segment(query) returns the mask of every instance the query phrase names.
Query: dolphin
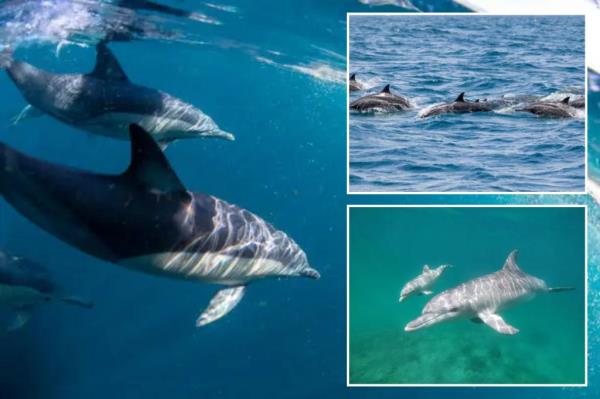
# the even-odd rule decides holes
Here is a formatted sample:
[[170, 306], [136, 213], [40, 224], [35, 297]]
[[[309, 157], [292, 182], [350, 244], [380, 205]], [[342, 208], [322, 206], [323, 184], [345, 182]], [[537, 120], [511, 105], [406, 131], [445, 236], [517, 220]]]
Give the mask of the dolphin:
[[547, 117], [564, 118], [573, 117], [577, 115], [577, 110], [573, 107], [571, 107], [569, 101], [571, 97], [566, 97], [560, 102], [542, 102], [534, 103], [528, 106], [516, 110], [519, 111], [529, 112], [535, 115]]
[[370, 112], [377, 111], [392, 112], [405, 110], [411, 107], [409, 101], [404, 97], [391, 93], [389, 84], [385, 86], [381, 92], [364, 96], [354, 101], [350, 105], [350, 109], [360, 112]]
[[461, 113], [484, 112], [492, 111], [494, 107], [491, 102], [485, 101], [466, 101], [464, 97], [465, 93], [463, 91], [453, 102], [440, 104], [427, 108], [421, 112], [420, 117], [425, 118], [432, 116], [451, 113]]
[[427, 265], [425, 265], [421, 274], [404, 285], [401, 291], [399, 302], [401, 302], [410, 296], [415, 295], [430, 295], [433, 293], [431, 290], [442, 274], [451, 265], [442, 265], [436, 268], [432, 269]]
[[10, 331], [18, 329], [24, 326], [30, 318], [33, 307], [54, 300], [86, 308], [94, 307], [92, 303], [83, 299], [65, 294], [62, 289], [53, 282], [47, 270], [41, 265], [25, 258], [16, 256], [0, 250], [0, 306], [9, 308], [16, 311], [16, 317], [7, 329]]
[[0, 58], [0, 68], [5, 68], [8, 74], [29, 104], [17, 119], [45, 114], [52, 116], [67, 124], [101, 135], [124, 140], [128, 139], [128, 126], [132, 123], [137, 123], [152, 134], [162, 147], [175, 140], [184, 138], [213, 137], [234, 140], [233, 135], [220, 129], [211, 118], [195, 107], [161, 91], [134, 84], [128, 78], [117, 60], [103, 41], [97, 45], [97, 58], [94, 70], [87, 74], [57, 74], [45, 71], [27, 63], [13, 59], [9, 54], [4, 53]]
[[524, 273], [517, 264], [518, 251], [514, 250], [509, 255], [501, 270], [466, 282], [456, 287], [442, 292], [431, 299], [424, 308], [420, 317], [408, 323], [405, 327], [405, 331], [413, 331], [447, 321], [462, 318], [466, 318], [478, 323], [483, 322], [499, 333], [512, 335], [518, 333], [518, 329], [508, 324], [498, 313], [532, 298], [541, 293], [549, 293], [565, 291], [575, 289], [570, 287], [549, 288], [543, 280]]
[[349, 88], [350, 92], [363, 90], [364, 88], [362, 84], [356, 80], [356, 74], [354, 73], [352, 73], [349, 78]]
[[115, 175], [98, 174], [46, 162], [28, 156], [4, 144], [0, 144], [0, 195], [26, 218], [51, 234], [86, 253], [133, 270], [176, 279], [218, 284], [226, 287], [217, 292], [196, 322], [196, 326], [203, 326], [222, 317], [233, 309], [240, 301], [248, 284], [259, 279], [297, 276], [318, 279], [320, 274], [309, 266], [305, 253], [292, 239], [253, 213], [210, 195], [187, 190], [150, 134], [138, 125], [130, 125], [131, 163], [123, 173]]
[[569, 100], [569, 105], [572, 107], [576, 108], [581, 109], [585, 108], [585, 97], [583, 96], [574, 100]]

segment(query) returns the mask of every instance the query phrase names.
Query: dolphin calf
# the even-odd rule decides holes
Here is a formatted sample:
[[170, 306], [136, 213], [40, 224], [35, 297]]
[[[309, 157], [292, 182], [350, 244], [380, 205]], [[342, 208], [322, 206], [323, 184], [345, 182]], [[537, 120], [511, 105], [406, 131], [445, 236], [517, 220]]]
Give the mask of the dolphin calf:
[[362, 84], [356, 80], [356, 74], [354, 73], [352, 73], [349, 78], [349, 88], [350, 92], [363, 90], [363, 88], [364, 88]]
[[431, 290], [442, 274], [451, 265], [442, 265], [436, 268], [431, 269], [428, 265], [425, 265], [421, 274], [404, 285], [401, 291], [399, 302], [401, 302], [410, 296], [415, 295], [430, 295], [433, 293]]
[[87, 308], [93, 307], [92, 303], [86, 300], [64, 294], [63, 290], [53, 282], [47, 270], [41, 265], [27, 259], [0, 251], [0, 306], [9, 308], [16, 311], [16, 317], [7, 330], [15, 330], [24, 326], [30, 318], [32, 309], [40, 304], [54, 300]]
[[233, 140], [233, 135], [220, 129], [212, 119], [197, 108], [161, 91], [137, 85], [129, 80], [117, 60], [103, 41], [97, 45], [97, 60], [93, 72], [86, 74], [57, 74], [45, 71], [27, 63], [13, 59], [6, 52], [0, 58], [0, 68], [5, 68], [9, 76], [30, 105], [22, 112], [21, 117], [48, 114], [65, 123], [97, 134], [119, 139], [128, 139], [128, 126], [132, 123], [137, 123], [152, 134], [162, 147], [175, 140], [185, 138], [212, 137]]
[[566, 97], [560, 102], [551, 102], [547, 101], [535, 103], [516, 110], [519, 111], [529, 112], [535, 115], [547, 117], [564, 118], [573, 117], [577, 115], [577, 110], [573, 107], [571, 107], [569, 101], [571, 97]]
[[381, 92], [364, 96], [350, 103], [350, 109], [360, 112], [371, 112], [375, 111], [392, 112], [405, 110], [411, 107], [409, 101], [404, 97], [391, 93], [389, 84], [383, 88]]
[[453, 102], [440, 104], [427, 108], [421, 112], [420, 117], [425, 118], [432, 116], [451, 113], [461, 113], [484, 112], [492, 111], [494, 107], [491, 102], [485, 101], [466, 101], [464, 97], [465, 93], [463, 91]]
[[420, 317], [408, 323], [405, 327], [405, 331], [412, 331], [431, 326], [443, 322], [460, 318], [466, 318], [478, 323], [483, 322], [499, 333], [512, 335], [518, 333], [518, 329], [506, 323], [498, 313], [522, 302], [531, 299], [540, 293], [548, 293], [565, 291], [575, 289], [570, 287], [548, 288], [544, 281], [523, 272], [517, 264], [518, 251], [514, 250], [509, 255], [501, 270], [466, 282], [454, 288], [442, 292], [431, 299], [424, 308]]
[[139, 125], [130, 125], [131, 163], [124, 173], [115, 175], [97, 174], [49, 163], [25, 155], [0, 143], [0, 194], [20, 213], [43, 229], [69, 244], [93, 256], [134, 270], [161, 276], [223, 285], [197, 320], [197, 326], [205, 325], [224, 316], [238, 304], [250, 282], [271, 277], [304, 277], [315, 279], [320, 277], [319, 273], [309, 266], [305, 253], [291, 238], [250, 212], [212, 196], [187, 190], [152, 137]]

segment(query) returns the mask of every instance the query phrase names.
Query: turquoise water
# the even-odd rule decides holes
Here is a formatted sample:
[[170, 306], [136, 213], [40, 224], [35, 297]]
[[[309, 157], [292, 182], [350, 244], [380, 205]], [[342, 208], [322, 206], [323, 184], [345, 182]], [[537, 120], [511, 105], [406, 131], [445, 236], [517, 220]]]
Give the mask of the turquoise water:
[[[583, 384], [585, 374], [585, 295], [584, 208], [384, 208], [374, 209], [356, 208], [350, 210], [350, 383], [366, 383], [430, 384], [434, 383]], [[425, 264], [436, 267], [442, 264], [453, 264], [440, 278], [434, 290], [438, 293], [474, 278], [499, 270], [512, 249], [520, 250], [518, 263], [522, 270], [547, 282], [548, 286], [572, 286], [576, 291], [543, 295], [500, 314], [506, 321], [521, 331], [515, 336], [505, 336], [497, 333], [484, 324], [476, 324], [466, 320], [456, 320], [411, 332], [402, 331], [405, 324], [419, 316], [423, 307], [431, 297], [422, 296], [410, 297], [399, 304], [398, 299], [403, 285], [418, 275]]]
[[[542, 118], [516, 110], [533, 101], [542, 100], [582, 99], [584, 92], [584, 21], [582, 17], [531, 16], [361, 16], [350, 16], [350, 69], [365, 86], [365, 90], [350, 93], [350, 101], [381, 90], [386, 84], [391, 84], [392, 92], [408, 98], [413, 108], [404, 112], [366, 114], [350, 113], [350, 190], [356, 192], [500, 192], [513, 191], [536, 192], [580, 192], [584, 190], [584, 109], [579, 110], [574, 118]], [[421, 118], [422, 113], [436, 104], [452, 102], [463, 91], [468, 101], [502, 102], [493, 112], [446, 115]]]

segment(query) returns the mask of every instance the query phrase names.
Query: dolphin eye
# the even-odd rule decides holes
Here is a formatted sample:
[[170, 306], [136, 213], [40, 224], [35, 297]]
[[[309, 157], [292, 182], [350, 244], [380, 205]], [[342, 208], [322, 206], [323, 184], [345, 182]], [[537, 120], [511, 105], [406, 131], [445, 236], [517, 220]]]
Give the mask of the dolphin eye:
[[458, 307], [454, 307], [450, 309], [450, 312], [457, 312], [459, 310]]

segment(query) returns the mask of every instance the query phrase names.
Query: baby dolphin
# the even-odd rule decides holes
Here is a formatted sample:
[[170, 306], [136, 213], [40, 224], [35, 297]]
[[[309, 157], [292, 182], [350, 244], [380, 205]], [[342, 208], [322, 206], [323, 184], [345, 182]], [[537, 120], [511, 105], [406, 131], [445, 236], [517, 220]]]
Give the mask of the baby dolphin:
[[566, 97], [560, 102], [540, 102], [532, 104], [523, 108], [517, 109], [517, 111], [522, 111], [529, 112], [535, 115], [547, 117], [562, 118], [574, 117], [577, 113], [576, 109], [570, 106], [569, 99], [570, 101], [570, 97]]
[[41, 265], [27, 259], [0, 251], [0, 306], [7, 307], [15, 311], [17, 315], [7, 330], [12, 331], [24, 326], [30, 318], [32, 309], [40, 304], [54, 300], [58, 300], [62, 302], [87, 308], [93, 307], [92, 302], [64, 294], [62, 289], [53, 282], [47, 270]]
[[350, 92], [363, 90], [364, 88], [362, 84], [356, 80], [356, 74], [354, 73], [352, 73], [349, 78], [349, 88]]
[[444, 114], [455, 113], [488, 112], [494, 110], [492, 104], [486, 101], [466, 101], [464, 97], [465, 93], [463, 91], [453, 102], [435, 105], [424, 110], [420, 115], [421, 118], [426, 118], [432, 116]]
[[364, 96], [354, 101], [350, 105], [350, 109], [360, 112], [370, 112], [377, 111], [390, 112], [403, 111], [411, 107], [409, 101], [404, 97], [391, 93], [389, 84], [383, 88], [381, 92]]
[[211, 118], [195, 107], [161, 91], [137, 85], [129, 80], [117, 60], [103, 41], [97, 45], [97, 60], [93, 72], [86, 74], [55, 74], [14, 59], [7, 53], [0, 55], [0, 68], [5, 68], [8, 74], [30, 105], [22, 112], [20, 117], [48, 114], [65, 123], [98, 134], [119, 139], [128, 139], [128, 126], [132, 123], [137, 123], [149, 132], [164, 147], [172, 141], [185, 138], [212, 137], [233, 140], [235, 136], [220, 129]]
[[544, 281], [523, 272], [517, 264], [518, 251], [514, 250], [509, 255], [502, 269], [494, 273], [471, 280], [451, 289], [442, 292], [431, 299], [424, 308], [420, 317], [408, 323], [405, 327], [405, 331], [412, 331], [443, 322], [460, 318], [466, 318], [478, 323], [484, 323], [499, 333], [512, 335], [518, 333], [518, 329], [506, 323], [498, 313], [532, 298], [541, 293], [549, 293], [565, 291], [575, 289], [570, 287], [548, 288]]
[[131, 159], [129, 167], [121, 174], [112, 175], [92, 173], [43, 161], [26, 155], [0, 143], [0, 193], [17, 211], [44, 230], [84, 252], [96, 257], [134, 270], [159, 276], [223, 285], [197, 320], [196, 325], [203, 326], [224, 316], [239, 303], [249, 283], [266, 278], [292, 277], [319, 278], [319, 273], [309, 266], [305, 253], [291, 238], [254, 214], [210, 195], [187, 190], [150, 134], [138, 125], [130, 125]]
[[431, 270], [428, 265], [425, 265], [421, 274], [404, 285], [401, 291], [399, 302], [401, 302], [410, 296], [415, 295], [430, 295], [433, 293], [431, 290], [442, 274], [451, 265], [442, 265]]

